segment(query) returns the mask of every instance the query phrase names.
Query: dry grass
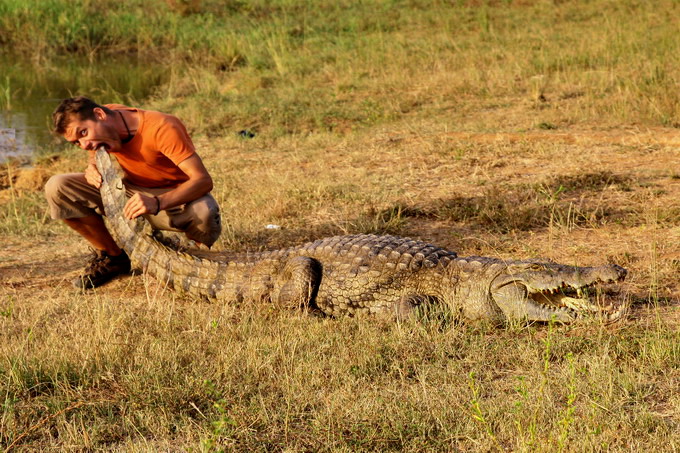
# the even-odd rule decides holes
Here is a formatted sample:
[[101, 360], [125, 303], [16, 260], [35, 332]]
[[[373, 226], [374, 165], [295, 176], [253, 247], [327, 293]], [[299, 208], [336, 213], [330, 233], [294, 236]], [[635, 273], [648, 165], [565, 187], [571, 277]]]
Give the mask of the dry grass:
[[[281, 247], [332, 234], [372, 232], [412, 236], [467, 254], [516, 258], [543, 257], [570, 264], [620, 263], [630, 271], [620, 295], [632, 304], [630, 317], [612, 326], [590, 321], [572, 326], [458, 324], [439, 316], [399, 324], [363, 319], [331, 319], [254, 304], [234, 306], [182, 298], [145, 276], [121, 278], [89, 294], [76, 293], [68, 283], [83, 265], [87, 247], [62, 225], [48, 220], [39, 186], [44, 174], [82, 169], [82, 155], [70, 151], [42, 161], [33, 175], [10, 165], [0, 173], [0, 450], [47, 451], [677, 451], [680, 447], [680, 313], [680, 172], [677, 158], [679, 109], [677, 86], [677, 2], [593, 1], [340, 2], [230, 2], [168, 1], [169, 11], [150, 1], [98, 9], [99, 1], [81, 2], [72, 21], [58, 21], [68, 1], [34, 2], [35, 9], [7, 0], [0, 41], [24, 43], [38, 62], [46, 58], [51, 44], [65, 52], [167, 49], [170, 57], [192, 62], [191, 68], [174, 65], [167, 83], [143, 105], [179, 114], [194, 132], [197, 146], [213, 176], [226, 227], [217, 247], [236, 250]], [[111, 28], [91, 18], [90, 9], [105, 16]], [[240, 128], [255, 131], [254, 139], [238, 138]], [[136, 21], [154, 27], [127, 33]], [[32, 17], [55, 19], [46, 27]], [[93, 26], [88, 41], [78, 38]]]
[[[237, 307], [181, 298], [144, 276], [124, 278], [85, 296], [71, 290], [67, 280], [79, 270], [86, 247], [58, 224], [38, 222], [26, 230], [35, 234], [31, 239], [7, 225], [0, 261], [3, 285], [0, 300], [0, 372], [3, 408], [0, 424], [0, 441], [5, 448], [77, 450], [164, 451], [188, 450], [393, 451], [519, 450], [670, 451], [677, 449], [680, 402], [677, 389], [680, 350], [678, 346], [679, 181], [671, 166], [677, 160], [674, 147], [663, 143], [674, 131], [658, 130], [648, 145], [644, 133], [580, 130], [541, 133], [541, 137], [456, 135], [433, 130], [426, 136], [397, 125], [340, 138], [326, 134], [275, 139], [197, 138], [198, 147], [215, 176], [226, 228], [218, 247], [234, 249], [276, 247], [328, 234], [375, 231], [414, 236], [450, 247], [460, 253], [520, 258], [541, 256], [573, 264], [620, 263], [631, 271], [623, 293], [633, 304], [631, 318], [610, 327], [595, 322], [574, 326], [491, 326], [450, 324], [445, 318], [395, 324], [359, 319], [327, 319], [255, 305]], [[39, 195], [29, 192], [17, 193], [16, 204]], [[74, 156], [51, 167], [68, 169]], [[281, 225], [281, 230], [264, 230], [269, 222]]]

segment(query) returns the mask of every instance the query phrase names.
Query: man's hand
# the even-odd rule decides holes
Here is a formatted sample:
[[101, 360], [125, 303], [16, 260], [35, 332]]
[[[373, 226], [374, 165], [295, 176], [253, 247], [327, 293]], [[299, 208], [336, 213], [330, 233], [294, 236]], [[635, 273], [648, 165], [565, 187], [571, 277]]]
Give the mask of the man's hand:
[[101, 186], [102, 178], [95, 164], [89, 164], [85, 171], [85, 178], [88, 183], [93, 186], [99, 189]]
[[144, 195], [136, 192], [127, 202], [124, 208], [123, 214], [126, 219], [133, 219], [145, 214], [156, 215], [160, 210], [160, 200], [156, 197]]

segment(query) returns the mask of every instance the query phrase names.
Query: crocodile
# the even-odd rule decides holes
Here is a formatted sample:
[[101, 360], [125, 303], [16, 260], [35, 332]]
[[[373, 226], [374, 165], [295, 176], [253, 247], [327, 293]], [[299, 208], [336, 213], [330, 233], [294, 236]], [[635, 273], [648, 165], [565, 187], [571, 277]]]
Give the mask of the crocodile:
[[603, 293], [598, 288], [624, 280], [627, 270], [615, 264], [592, 267], [578, 267], [531, 259], [514, 261], [479, 256], [459, 257], [455, 252], [420, 241], [396, 236], [363, 234], [328, 237], [290, 248], [258, 252], [223, 252], [176, 249], [151, 234], [142, 217], [128, 221], [121, 215], [126, 198], [123, 182], [104, 149], [96, 151], [96, 163], [102, 176], [101, 192], [107, 221], [117, 242], [129, 255], [136, 266], [180, 291], [225, 301], [243, 302], [262, 301], [286, 307], [310, 307], [331, 316], [368, 314], [398, 318], [408, 317], [419, 307], [439, 303], [458, 318], [499, 321], [515, 320], [569, 323], [586, 315], [596, 314], [609, 321], [619, 319], [625, 312], [625, 304], [605, 304]]

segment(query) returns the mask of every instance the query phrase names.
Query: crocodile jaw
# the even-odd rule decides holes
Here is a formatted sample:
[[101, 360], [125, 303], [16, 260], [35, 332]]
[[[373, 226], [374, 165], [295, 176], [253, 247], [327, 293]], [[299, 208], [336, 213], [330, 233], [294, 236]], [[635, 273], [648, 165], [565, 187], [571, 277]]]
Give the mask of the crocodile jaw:
[[623, 281], [627, 271], [618, 265], [583, 268], [559, 265], [551, 263], [523, 262], [515, 262], [503, 273], [495, 278], [491, 288], [492, 299], [508, 319], [522, 319], [532, 321], [546, 321], [555, 320], [566, 323], [584, 315], [598, 313], [605, 317], [607, 321], [617, 320], [625, 314], [627, 307], [623, 304], [618, 305], [597, 303], [603, 301], [605, 293], [601, 286]]

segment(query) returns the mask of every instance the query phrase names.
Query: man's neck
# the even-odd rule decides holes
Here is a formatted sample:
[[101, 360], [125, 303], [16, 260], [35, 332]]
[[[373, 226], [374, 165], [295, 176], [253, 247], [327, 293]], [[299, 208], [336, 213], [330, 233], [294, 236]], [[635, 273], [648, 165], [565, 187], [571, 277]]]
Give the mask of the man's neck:
[[116, 113], [120, 120], [121, 126], [119, 128], [121, 140], [123, 144], [130, 142], [134, 137], [138, 129], [139, 123], [139, 118], [138, 113], [134, 111], [124, 110], [116, 110]]

